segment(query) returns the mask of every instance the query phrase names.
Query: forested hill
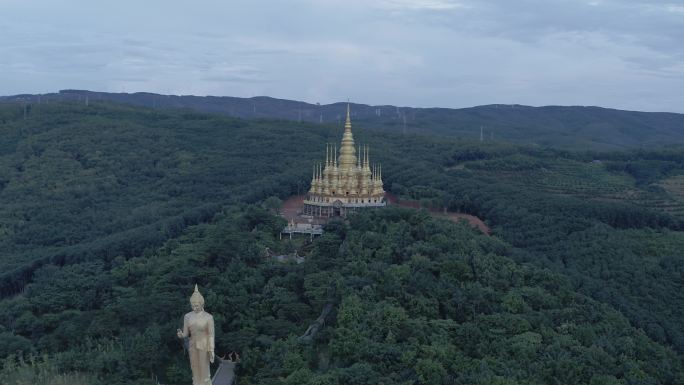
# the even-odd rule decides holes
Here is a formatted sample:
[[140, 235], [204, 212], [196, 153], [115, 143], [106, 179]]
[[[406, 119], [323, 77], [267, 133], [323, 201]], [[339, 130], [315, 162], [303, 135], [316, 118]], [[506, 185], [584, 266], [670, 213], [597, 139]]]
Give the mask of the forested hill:
[[[641, 147], [656, 147], [665, 145], [684, 144], [684, 115], [673, 113], [652, 113], [616, 110], [597, 107], [567, 106], [532, 107], [520, 105], [488, 105], [462, 109], [400, 107], [387, 105], [373, 106], [352, 103], [353, 120], [365, 126], [386, 129], [393, 132], [430, 133], [479, 140], [482, 127], [483, 140], [496, 140], [528, 145], [582, 150], [587, 149], [611, 150]], [[267, 97], [240, 98], [232, 97], [159, 95], [150, 93], [109, 93], [78, 90], [65, 90], [58, 93], [39, 95], [20, 95], [4, 97], [0, 100], [34, 104], [60, 100], [87, 101], [106, 100], [154, 108], [189, 108], [204, 112], [218, 113], [236, 117], [251, 119], [255, 118], [278, 119], [317, 123], [341, 123], [344, 118], [345, 108], [344, 103], [321, 105]]]
[[[479, 215], [492, 229], [491, 236], [418, 210], [389, 207], [328, 224], [322, 237], [278, 240], [284, 220], [261, 206], [271, 195], [283, 198], [308, 190], [312, 163], [325, 159], [325, 143], [339, 142], [342, 132], [338, 125], [276, 120], [246, 120], [183, 109], [152, 109], [101, 101], [53, 102], [24, 106], [20, 104], [0, 104], [0, 384], [139, 385], [188, 383], [188, 360], [174, 334], [195, 282], [199, 284], [216, 322], [218, 354], [240, 351], [239, 380], [241, 384], [442, 384], [446, 385], [579, 384], [684, 384], [684, 152], [679, 148], [663, 150], [581, 153], [499, 143], [462, 140], [407, 132], [404, 136], [355, 124], [355, 139], [371, 145], [373, 159], [382, 163], [386, 190], [429, 208]], [[333, 309], [321, 330], [310, 339], [298, 339], [329, 304]], [[283, 263], [268, 258], [267, 248], [277, 254], [299, 254], [304, 263]]]

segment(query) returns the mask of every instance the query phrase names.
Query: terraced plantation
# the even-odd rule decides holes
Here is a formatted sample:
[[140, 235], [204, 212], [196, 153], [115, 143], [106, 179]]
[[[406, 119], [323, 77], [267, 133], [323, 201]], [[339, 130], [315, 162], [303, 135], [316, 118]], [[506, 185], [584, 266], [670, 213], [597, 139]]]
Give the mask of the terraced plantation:
[[503, 181], [523, 190], [533, 190], [539, 193], [561, 196], [575, 197], [600, 202], [609, 202], [626, 204], [650, 210], [655, 210], [684, 220], [684, 175], [674, 175], [645, 184], [639, 182], [638, 178], [623, 170], [612, 169], [612, 163], [598, 160], [581, 160], [569, 158], [543, 159], [516, 154], [514, 155], [488, 160], [464, 162], [450, 167], [450, 170], [472, 170], [482, 177]]
[[663, 188], [667, 197], [659, 201], [653, 202], [659, 205], [658, 207], [667, 212], [679, 217], [684, 217], [684, 175], [676, 175], [662, 180], [656, 185]]
[[494, 161], [465, 163], [462, 167], [474, 170], [485, 175], [506, 181], [514, 185], [535, 190], [543, 193], [583, 197], [594, 199], [616, 199], [620, 196], [635, 188], [635, 180], [628, 173], [608, 171], [602, 162], [583, 162], [566, 159], [561, 159], [541, 164], [534, 163], [533, 167], [516, 169], [515, 159], [503, 159]]

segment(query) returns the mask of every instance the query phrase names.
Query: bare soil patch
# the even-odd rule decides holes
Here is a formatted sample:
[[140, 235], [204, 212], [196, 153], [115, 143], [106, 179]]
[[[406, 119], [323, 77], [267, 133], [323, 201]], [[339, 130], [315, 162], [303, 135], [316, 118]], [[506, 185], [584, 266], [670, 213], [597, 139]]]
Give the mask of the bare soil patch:
[[[436, 217], [444, 217], [455, 222], [466, 220], [472, 227], [476, 227], [483, 233], [487, 235], [491, 235], [491, 230], [481, 219], [476, 216], [468, 214], [451, 212], [432, 208], [424, 208], [432, 215]], [[390, 203], [398, 206], [416, 209], [421, 209], [420, 201], [410, 200], [404, 200], [388, 193], [387, 198]]]
[[[313, 218], [301, 215], [303, 205], [304, 195], [293, 196], [284, 201], [280, 213], [288, 222], [316, 224], [324, 224], [327, 222], [326, 218]], [[427, 209], [434, 217], [443, 217], [456, 222], [463, 220], [467, 221], [472, 227], [476, 227], [484, 234], [490, 235], [491, 229], [478, 217], [468, 214], [462, 213], [446, 212], [435, 209]], [[420, 209], [421, 207], [418, 201], [400, 199], [393, 195], [388, 193], [386, 196], [390, 204], [398, 205], [398, 206], [416, 209]]]
[[448, 213], [436, 212], [430, 212], [435, 216], [440, 216], [445, 217], [455, 222], [466, 220], [472, 227], [476, 227], [483, 233], [490, 236], [491, 230], [480, 218], [469, 214], [459, 213], [446, 212]]

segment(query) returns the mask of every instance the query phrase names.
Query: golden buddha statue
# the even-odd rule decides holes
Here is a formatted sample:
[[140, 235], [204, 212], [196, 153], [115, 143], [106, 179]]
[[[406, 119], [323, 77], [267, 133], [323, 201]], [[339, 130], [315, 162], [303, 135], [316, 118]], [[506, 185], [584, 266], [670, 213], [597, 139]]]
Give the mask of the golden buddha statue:
[[192, 311], [185, 314], [183, 321], [183, 329], [178, 329], [177, 334], [178, 338], [184, 338], [189, 337], [189, 342], [188, 349], [193, 380], [193, 385], [212, 385], [209, 365], [214, 362], [214, 321], [212, 315], [204, 311], [204, 299], [195, 284], [194, 292], [190, 298], [190, 302]]

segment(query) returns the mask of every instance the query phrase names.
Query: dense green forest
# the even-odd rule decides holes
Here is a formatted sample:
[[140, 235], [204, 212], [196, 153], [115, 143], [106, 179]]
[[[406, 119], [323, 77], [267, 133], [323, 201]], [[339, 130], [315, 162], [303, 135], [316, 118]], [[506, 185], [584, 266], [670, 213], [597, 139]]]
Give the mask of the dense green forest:
[[[189, 368], [175, 333], [195, 282], [200, 285], [217, 324], [217, 350], [241, 352], [238, 372], [241, 384], [684, 384], [684, 255], [684, 152], [680, 149], [609, 152], [573, 152], [492, 142], [479, 143], [428, 135], [390, 133], [354, 125], [356, 141], [371, 144], [372, 158], [382, 162], [385, 188], [398, 196], [419, 200], [425, 208], [446, 208], [479, 216], [492, 227], [492, 237], [466, 226], [430, 216], [427, 211], [392, 208], [360, 213], [345, 221], [332, 221], [320, 239], [278, 240], [284, 221], [260, 206], [270, 196], [286, 197], [308, 190], [311, 162], [324, 159], [325, 142], [339, 142], [338, 126], [271, 120], [250, 121], [183, 110], [158, 110], [92, 101], [89, 105], [65, 103], [33, 105], [25, 112], [21, 105], [0, 105], [0, 383], [44, 382], [54, 372], [76, 384], [182, 384], [189, 380]], [[310, 342], [299, 338], [327, 304], [334, 307], [325, 325]], [[266, 248], [279, 253], [297, 252], [307, 258], [303, 264], [282, 263], [267, 259]]]

